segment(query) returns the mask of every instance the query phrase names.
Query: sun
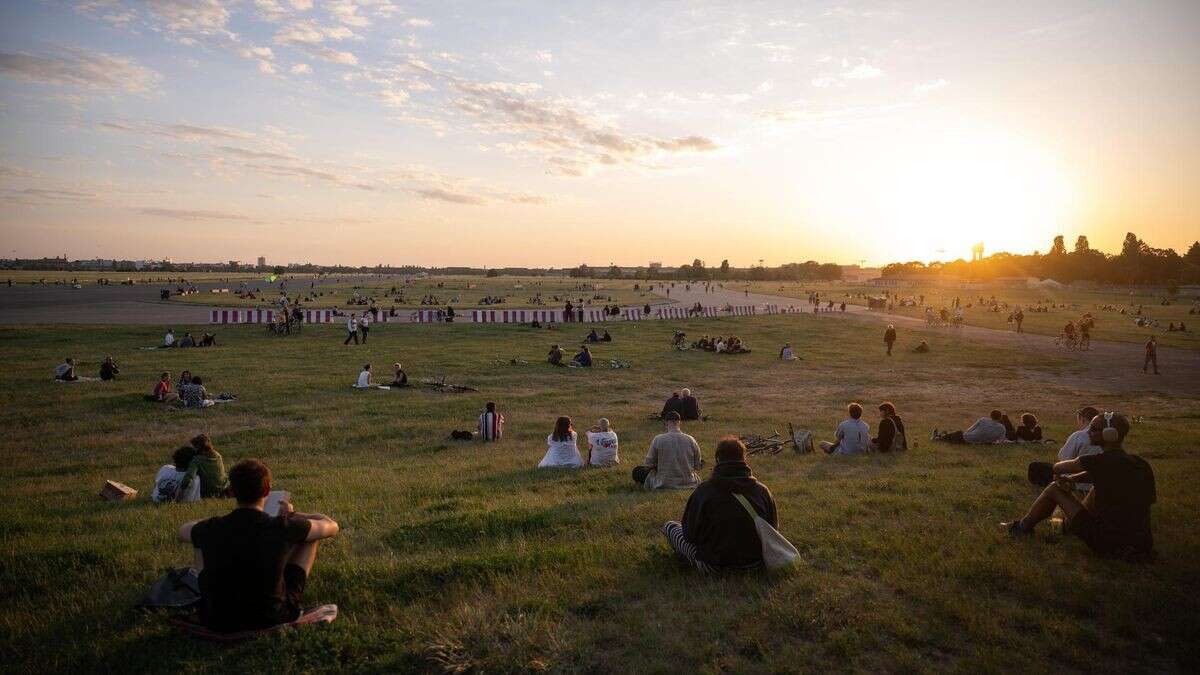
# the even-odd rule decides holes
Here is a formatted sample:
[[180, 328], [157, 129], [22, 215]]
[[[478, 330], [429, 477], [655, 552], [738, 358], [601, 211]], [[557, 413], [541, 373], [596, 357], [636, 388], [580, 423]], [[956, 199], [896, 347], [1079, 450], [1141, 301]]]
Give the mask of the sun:
[[1047, 246], [1051, 238], [1062, 230], [1072, 208], [1072, 183], [1067, 174], [1052, 160], [1050, 154], [1018, 138], [1001, 135], [972, 134], [914, 145], [896, 157], [892, 171], [896, 178], [887, 194], [890, 202], [883, 211], [892, 228], [897, 257], [912, 260], [968, 258], [972, 244], [983, 241], [987, 251], [1027, 252]]

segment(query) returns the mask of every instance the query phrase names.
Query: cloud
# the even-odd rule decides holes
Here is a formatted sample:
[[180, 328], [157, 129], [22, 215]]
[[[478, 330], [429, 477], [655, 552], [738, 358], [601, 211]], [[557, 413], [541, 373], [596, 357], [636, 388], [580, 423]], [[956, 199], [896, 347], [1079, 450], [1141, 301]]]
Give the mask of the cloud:
[[243, 58], [252, 59], [263, 59], [270, 60], [274, 59], [274, 53], [270, 47], [244, 47], [239, 52]]
[[424, 28], [432, 26], [432, 21], [422, 18], [409, 18], [404, 22], [406, 26], [417, 28]]
[[309, 49], [313, 56], [322, 60], [332, 63], [343, 65], [358, 65], [358, 59], [352, 52], [342, 51], [323, 46], [316, 46]]
[[12, 53], [0, 52], [0, 72], [10, 77], [30, 82], [60, 86], [74, 86], [97, 90], [122, 91], [133, 93], [147, 92], [157, 86], [162, 76], [153, 70], [140, 65], [131, 59], [77, 49], [67, 49], [53, 55], [39, 56], [22, 53]]
[[402, 107], [407, 103], [410, 97], [409, 93], [402, 89], [389, 89], [382, 90], [377, 93], [377, 97], [381, 99], [385, 105], [392, 107]]
[[245, 221], [251, 220], [248, 216], [218, 211], [151, 207], [140, 207], [135, 210], [140, 214], [163, 218], [188, 221], [213, 220], [222, 220]]
[[534, 56], [534, 60], [543, 63], [551, 63], [553, 60], [553, 55], [551, 51], [545, 50], [538, 50]]
[[255, 138], [253, 133], [225, 127], [207, 126], [184, 123], [178, 123], [166, 124], [154, 122], [102, 122], [97, 125], [106, 130], [155, 135], [179, 140], [194, 141], [214, 141], [247, 140]]
[[482, 205], [486, 203], [486, 200], [479, 196], [450, 191], [440, 188], [414, 189], [414, 193], [428, 200], [442, 201], [456, 204], [471, 205]]
[[364, 27], [370, 24], [369, 18], [358, 14], [359, 5], [353, 0], [327, 0], [324, 4], [326, 10], [337, 20], [346, 25], [358, 27]]
[[290, 72], [295, 75], [310, 74], [313, 72], [311, 66], [306, 63], [298, 63], [291, 66]]
[[312, 20], [300, 20], [291, 23], [279, 29], [273, 37], [274, 43], [282, 45], [286, 44], [307, 45], [317, 44], [327, 41], [340, 41], [354, 39], [358, 37], [354, 32], [344, 26], [323, 26]]
[[233, 40], [237, 37], [227, 29], [230, 17], [229, 11], [220, 0], [146, 0], [146, 7], [162, 21], [165, 29], [172, 33], [195, 35], [207, 37], [221, 37]]
[[863, 63], [843, 73], [842, 77], [846, 79], [871, 79], [881, 77], [885, 72], [875, 66]]
[[941, 89], [947, 86], [948, 82], [942, 78], [922, 83], [914, 86], [913, 91], [919, 93], [927, 93]]
[[98, 196], [94, 193], [70, 190], [66, 190], [35, 188], [27, 188], [13, 192], [17, 194], [32, 197], [37, 197], [54, 201], [85, 201], [94, 199]]
[[267, 151], [250, 150], [243, 148], [221, 145], [223, 146], [216, 146], [214, 149], [223, 153], [241, 158], [267, 160], [291, 161], [297, 159], [293, 156], [285, 154]]

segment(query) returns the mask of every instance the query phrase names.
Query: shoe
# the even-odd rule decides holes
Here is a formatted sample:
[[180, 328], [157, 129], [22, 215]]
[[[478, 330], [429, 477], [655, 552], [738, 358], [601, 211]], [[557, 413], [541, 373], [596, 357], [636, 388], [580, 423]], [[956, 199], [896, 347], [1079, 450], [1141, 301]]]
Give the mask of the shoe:
[[932, 441], [936, 441], [938, 437], [939, 431], [935, 428], [931, 431], [930, 440]]
[[1016, 520], [1011, 522], [1004, 522], [1000, 523], [1001, 531], [1006, 533], [1014, 538], [1019, 537], [1031, 536], [1033, 534], [1032, 530], [1026, 530], [1021, 524], [1021, 520]]

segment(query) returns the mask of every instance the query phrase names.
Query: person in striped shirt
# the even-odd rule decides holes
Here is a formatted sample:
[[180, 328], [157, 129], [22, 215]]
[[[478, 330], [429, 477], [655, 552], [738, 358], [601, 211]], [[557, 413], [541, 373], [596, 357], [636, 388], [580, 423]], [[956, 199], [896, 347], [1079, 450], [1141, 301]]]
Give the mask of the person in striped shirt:
[[504, 421], [504, 416], [498, 413], [494, 402], [488, 402], [484, 412], [479, 416], [478, 425], [478, 438], [486, 442], [499, 441], [502, 437]]

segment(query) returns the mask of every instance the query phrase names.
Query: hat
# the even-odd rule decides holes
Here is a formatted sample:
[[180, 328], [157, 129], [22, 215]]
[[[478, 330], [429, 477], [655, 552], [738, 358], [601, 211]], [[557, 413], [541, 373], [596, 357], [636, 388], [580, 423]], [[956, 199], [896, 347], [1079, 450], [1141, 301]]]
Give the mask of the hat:
[[667, 421], [681, 421], [681, 415], [676, 411], [672, 410], [667, 412], [664, 416], [663, 419]]

